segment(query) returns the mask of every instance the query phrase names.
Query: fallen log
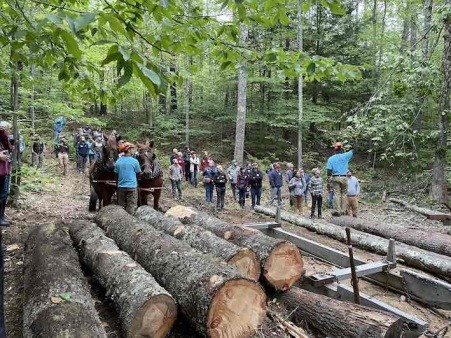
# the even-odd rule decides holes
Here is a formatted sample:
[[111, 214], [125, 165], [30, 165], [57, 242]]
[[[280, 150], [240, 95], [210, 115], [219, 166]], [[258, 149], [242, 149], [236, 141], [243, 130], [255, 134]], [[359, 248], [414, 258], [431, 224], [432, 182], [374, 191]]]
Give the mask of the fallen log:
[[251, 250], [247, 248], [242, 248], [236, 245], [218, 237], [201, 227], [193, 225], [188, 227], [184, 225], [179, 221], [171, 217], [165, 216], [159, 212], [147, 205], [143, 205], [136, 210], [135, 215], [137, 218], [148, 223], [158, 230], [162, 231], [172, 236], [185, 242], [194, 248], [205, 253], [209, 253], [221, 258], [230, 265], [235, 267], [245, 276], [256, 281], [260, 279], [260, 262], [256, 254]]
[[108, 337], [99, 318], [94, 306], [94, 301], [91, 296], [88, 284], [82, 272], [77, 254], [73, 246], [67, 230], [61, 226], [51, 224], [37, 227], [31, 231], [25, 245], [24, 260], [24, 301], [23, 324], [23, 337], [29, 338], [34, 337], [58, 338], [63, 337], [83, 338], [88, 337]]
[[293, 315], [290, 319], [299, 324], [306, 322], [311, 325], [324, 334], [330, 337], [365, 338], [381, 337], [388, 338], [402, 337], [403, 320], [399, 317], [386, 312], [347, 302], [341, 301], [293, 287], [291, 290], [281, 294], [279, 300], [289, 313]]
[[131, 338], [142, 337], [164, 338], [171, 329], [177, 317], [177, 306], [171, 295], [156, 282], [154, 278], [139, 265], [127, 254], [119, 249], [113, 240], [105, 236], [104, 232], [94, 224], [86, 221], [79, 220], [72, 223], [70, 227], [70, 234], [72, 239], [80, 248], [80, 255], [82, 260], [92, 271], [95, 277], [106, 290], [106, 294], [110, 296], [119, 315], [122, 327], [127, 336]]
[[302, 275], [303, 261], [300, 253], [297, 247], [290, 242], [284, 240], [274, 239], [265, 235], [259, 231], [227, 223], [206, 213], [200, 212], [193, 209], [181, 206], [177, 206], [170, 209], [166, 212], [167, 215], [179, 218], [185, 224], [194, 224], [214, 233], [217, 236], [225, 239], [239, 246], [250, 248], [256, 253], [261, 262], [262, 274], [265, 281], [277, 290], [287, 291]]
[[[416, 247], [401, 243], [396, 243], [396, 254], [398, 259], [403, 264], [424, 270], [440, 276], [444, 276], [448, 278], [451, 276], [451, 260], [446, 256], [424, 250]], [[344, 228], [337, 225], [325, 222], [315, 222], [310, 219], [303, 218], [298, 215], [284, 211], [281, 211], [281, 217], [282, 219], [293, 224], [301, 226], [316, 232], [346, 243], [346, 236]], [[379, 254], [386, 255], [389, 240], [380, 237], [355, 230], [351, 233], [351, 238], [354, 246], [363, 248]], [[253, 211], [274, 217], [276, 213], [273, 209], [261, 206], [256, 206]]]
[[171, 293], [179, 304], [181, 309], [196, 330], [202, 335], [216, 338], [223, 337], [247, 337], [251, 336], [264, 319], [266, 314], [266, 296], [260, 285], [240, 275], [237, 270], [218, 260], [194, 250], [187, 244], [157, 230], [148, 224], [128, 214], [122, 207], [111, 205], [100, 210], [96, 215], [96, 219], [100, 227], [106, 231], [107, 236], [114, 239], [120, 248], [128, 253], [149, 272], [154, 276], [158, 283]]
[[354, 229], [380, 236], [388, 239], [392, 238], [400, 242], [414, 246], [443, 255], [451, 256], [451, 236], [444, 234], [413, 229], [407, 229], [404, 227], [391, 224], [388, 225], [374, 222], [369, 220], [364, 220], [360, 218], [355, 218], [347, 216], [343, 216], [341, 217], [332, 217], [329, 221], [334, 224], [344, 227], [348, 226]]
[[425, 208], [419, 207], [415, 205], [411, 204], [406, 201], [400, 199], [394, 198], [389, 198], [389, 201], [392, 202], [399, 204], [410, 210], [426, 216], [437, 215], [447, 215], [447, 214], [437, 211]]

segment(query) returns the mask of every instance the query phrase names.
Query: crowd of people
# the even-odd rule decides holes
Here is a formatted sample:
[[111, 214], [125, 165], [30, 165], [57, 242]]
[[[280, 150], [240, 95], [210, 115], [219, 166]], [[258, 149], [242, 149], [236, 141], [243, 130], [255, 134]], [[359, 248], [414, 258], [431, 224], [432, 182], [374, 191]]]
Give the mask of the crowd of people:
[[245, 208], [246, 200], [250, 195], [250, 209], [261, 203], [263, 179], [267, 177], [270, 186], [268, 206], [276, 205], [283, 207], [283, 195], [288, 194], [290, 207], [299, 214], [304, 214], [306, 207], [310, 204], [310, 217], [322, 218], [323, 198], [327, 200], [329, 209], [333, 209], [331, 215], [338, 216], [347, 214], [357, 217], [358, 199], [360, 192], [360, 187], [357, 179], [348, 168], [348, 164], [354, 153], [354, 150], [345, 152], [341, 143], [337, 142], [334, 146], [334, 154], [328, 160], [326, 168], [327, 169], [326, 192], [319, 168], [312, 168], [310, 175], [303, 168], [295, 169], [293, 163], [287, 163], [284, 172], [280, 162], [273, 163], [265, 173], [260, 170], [258, 164], [249, 162], [241, 168], [236, 160], [232, 160], [226, 170], [221, 165], [217, 165], [206, 151], [200, 160], [196, 152], [185, 146], [182, 152], [174, 148], [170, 158], [169, 178], [171, 182], [173, 199], [182, 199], [182, 182], [185, 181], [193, 187], [198, 187], [198, 176], [202, 177], [202, 181], [205, 191], [205, 201], [212, 204], [214, 200], [214, 194], [216, 190], [216, 210], [223, 210], [225, 202], [226, 187], [229, 186], [233, 200], [238, 202], [241, 208]]

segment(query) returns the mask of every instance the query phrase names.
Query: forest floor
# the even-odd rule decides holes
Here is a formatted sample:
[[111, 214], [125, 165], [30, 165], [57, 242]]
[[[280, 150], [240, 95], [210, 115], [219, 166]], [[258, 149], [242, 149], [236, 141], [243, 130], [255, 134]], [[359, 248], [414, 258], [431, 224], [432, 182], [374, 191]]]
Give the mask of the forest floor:
[[[74, 218], [92, 218], [93, 214], [88, 212], [89, 188], [88, 175], [78, 173], [75, 169], [75, 164], [71, 163], [71, 168], [67, 177], [61, 176], [55, 160], [48, 155], [45, 169], [38, 173], [34, 169], [25, 167], [22, 183], [22, 193], [17, 210], [8, 208], [6, 213], [13, 226], [3, 229], [3, 242], [6, 246], [5, 261], [5, 313], [8, 338], [22, 338], [23, 278], [23, 252], [26, 239], [31, 229], [42, 224], [57, 223], [62, 220]], [[361, 291], [428, 322], [430, 331], [435, 332], [449, 324], [451, 319], [451, 311], [446, 311], [428, 308], [379, 286], [363, 281], [359, 283]], [[422, 216], [390, 204], [374, 204], [365, 201], [361, 206], [361, 217], [387, 223], [395, 223], [410, 228], [420, 228], [424, 230], [447, 233], [451, 232], [451, 227], [444, 227], [441, 222], [427, 220]], [[196, 188], [188, 186], [185, 182], [183, 187], [184, 199], [180, 204], [191, 206], [212, 213], [216, 216], [232, 223], [240, 224], [268, 220], [269, 218], [255, 213], [247, 207], [242, 209], [232, 199], [229, 189], [226, 194], [226, 208], [221, 212], [215, 212], [214, 207], [204, 202], [204, 190], [201, 184]], [[92, 292], [103, 323], [110, 337], [122, 337], [117, 318], [108, 301], [103, 299], [102, 290], [93, 283]], [[347, 253], [347, 246], [337, 241], [301, 228], [284, 223], [283, 228], [310, 239]], [[330, 265], [311, 257], [304, 257], [304, 265], [307, 275], [317, 272], [324, 272], [332, 269]], [[257, 336], [263, 337], [288, 337], [279, 327], [268, 324]], [[165, 210], [177, 204], [172, 198], [168, 182], [164, 188], [160, 207]], [[383, 257], [356, 248], [354, 254], [360, 258], [370, 261], [379, 260]], [[183, 333], [175, 334], [172, 337], [195, 337], [194, 333], [182, 329]], [[262, 202], [264, 205], [267, 200], [267, 188]], [[330, 213], [326, 210], [324, 217], [329, 217]], [[284, 199], [284, 205], [288, 206], [288, 199]], [[185, 327], [183, 323], [178, 325]]]

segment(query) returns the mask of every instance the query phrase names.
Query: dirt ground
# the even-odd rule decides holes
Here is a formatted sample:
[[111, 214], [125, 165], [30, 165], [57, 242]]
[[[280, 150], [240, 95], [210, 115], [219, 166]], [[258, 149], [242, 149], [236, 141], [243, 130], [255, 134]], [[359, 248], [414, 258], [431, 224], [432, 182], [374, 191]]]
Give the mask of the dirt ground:
[[[54, 159], [48, 155], [46, 167], [40, 174], [32, 174], [23, 179], [25, 190], [21, 196], [19, 209], [7, 209], [7, 216], [13, 225], [3, 230], [3, 242], [6, 246], [5, 261], [5, 312], [8, 337], [13, 338], [22, 337], [23, 250], [27, 235], [32, 228], [41, 224], [56, 223], [64, 219], [77, 218], [92, 218], [92, 214], [88, 213], [89, 185], [87, 174], [80, 174], [72, 167], [67, 177], [60, 175]], [[162, 195], [161, 206], [164, 211], [178, 203], [195, 207], [213, 213], [218, 217], [233, 223], [240, 224], [267, 220], [267, 217], [256, 214], [247, 207], [244, 211], [232, 200], [230, 190], [226, 194], [226, 207], [224, 211], [216, 213], [214, 207], [204, 202], [204, 191], [201, 183], [196, 189], [184, 184], [184, 201], [173, 201], [169, 187], [171, 185], [167, 182]], [[359, 284], [363, 292], [429, 322], [431, 332], [435, 332], [450, 324], [451, 312], [427, 308], [413, 301], [407, 301], [399, 295], [362, 280]], [[366, 203], [362, 205], [361, 217], [388, 223], [395, 223], [410, 228], [418, 228], [445, 233], [451, 232], [451, 227], [445, 227], [439, 222], [425, 220], [424, 216], [405, 211], [402, 207], [389, 204], [372, 204]], [[101, 288], [93, 283], [92, 292], [103, 323], [110, 337], [122, 337], [116, 314], [104, 296]], [[346, 245], [335, 240], [316, 234], [305, 229], [284, 223], [283, 227], [292, 232], [342, 251], [347, 252]], [[317, 272], [324, 272], [330, 270], [331, 266], [311, 257], [304, 257], [305, 267], [307, 275]], [[264, 327], [256, 336], [261, 337], [288, 337], [278, 325], [268, 321]], [[196, 337], [196, 333], [188, 330], [186, 322], [180, 320], [172, 337]], [[378, 260], [383, 257], [363, 250], [355, 249], [355, 255], [368, 261]], [[90, 280], [89, 272], [85, 273]], [[324, 217], [328, 217], [327, 210]]]

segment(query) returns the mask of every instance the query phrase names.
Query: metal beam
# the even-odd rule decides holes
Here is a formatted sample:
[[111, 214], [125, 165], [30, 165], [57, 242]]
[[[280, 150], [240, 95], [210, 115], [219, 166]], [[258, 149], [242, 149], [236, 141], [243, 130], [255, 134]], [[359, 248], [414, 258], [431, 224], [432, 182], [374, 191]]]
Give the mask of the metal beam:
[[[451, 285], [445, 282], [437, 281], [426, 276], [422, 276], [422, 278], [412, 277], [411, 282], [407, 284], [402, 276], [392, 270], [387, 272], [379, 272], [363, 278], [377, 284], [395, 291], [399, 293], [404, 294], [412, 299], [427, 305], [447, 310], [451, 310]], [[332, 248], [294, 234], [280, 228], [261, 230], [270, 237], [287, 240], [293, 243], [303, 252], [339, 267], [349, 267], [349, 258], [347, 254]], [[367, 262], [354, 256], [355, 265], [361, 265]]]
[[277, 228], [281, 227], [281, 224], [276, 222], [262, 222], [260, 223], [255, 223], [247, 224], [243, 224], [243, 226], [258, 230], [271, 229]]
[[[351, 277], [351, 268], [345, 268], [343, 269], [337, 269], [330, 271], [326, 273], [318, 273], [311, 275], [307, 277], [311, 283], [315, 286], [320, 286], [352, 278]], [[386, 271], [391, 268], [395, 267], [397, 263], [393, 263], [385, 261], [377, 261], [356, 266], [356, 273], [357, 277], [362, 277]]]

